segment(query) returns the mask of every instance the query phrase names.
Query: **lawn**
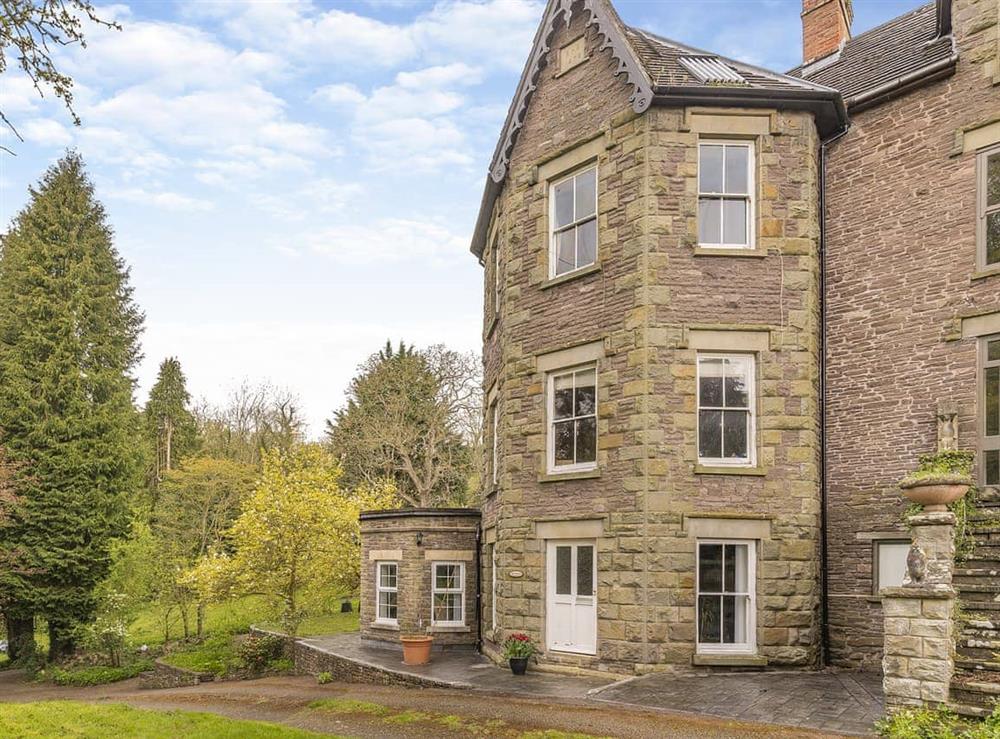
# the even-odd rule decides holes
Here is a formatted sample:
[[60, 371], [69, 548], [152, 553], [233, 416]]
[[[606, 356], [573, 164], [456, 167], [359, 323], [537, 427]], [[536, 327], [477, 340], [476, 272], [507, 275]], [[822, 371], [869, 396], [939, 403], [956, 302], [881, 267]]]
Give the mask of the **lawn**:
[[[259, 625], [264, 628], [280, 631], [280, 626], [267, 623], [269, 615], [265, 601], [260, 596], [249, 596], [220, 603], [214, 603], [206, 606], [204, 630], [206, 635], [222, 632], [229, 633], [247, 633], [251, 625]], [[306, 619], [299, 628], [299, 636], [323, 635], [358, 630], [358, 603], [354, 600], [354, 610], [350, 613], [321, 614]], [[163, 644], [164, 636], [162, 615], [159, 609], [152, 608], [141, 613], [130, 629], [130, 639], [133, 643], [153, 646]], [[183, 634], [180, 616], [174, 615], [171, 620], [170, 634], [172, 639], [180, 638]], [[194, 629], [192, 613], [190, 628]], [[339, 608], [339, 600], [333, 605]]]
[[[163, 660], [169, 664], [186, 669], [223, 676], [241, 667], [240, 662], [234, 650], [233, 634], [248, 632], [250, 624], [257, 624], [263, 629], [281, 631], [280, 625], [262, 622], [257, 618], [262, 612], [263, 606], [258, 599], [245, 598], [226, 604], [214, 613], [214, 618], [206, 618], [206, 636], [201, 642], [180, 646], [164, 655]], [[307, 619], [301, 624], [298, 636], [325, 635], [358, 630], [357, 602], [352, 612], [318, 615]], [[274, 669], [280, 671], [282, 666], [275, 664]]]
[[169, 739], [186, 736], [219, 739], [303, 739], [307, 737], [328, 736], [268, 723], [230, 719], [211, 714], [180, 711], [154, 711], [138, 709], [118, 704], [89, 705], [84, 703], [59, 701], [22, 704], [0, 704], [0, 736], [22, 739], [42, 739], [67, 737], [75, 739], [102, 739], [109, 736], [118, 738]]

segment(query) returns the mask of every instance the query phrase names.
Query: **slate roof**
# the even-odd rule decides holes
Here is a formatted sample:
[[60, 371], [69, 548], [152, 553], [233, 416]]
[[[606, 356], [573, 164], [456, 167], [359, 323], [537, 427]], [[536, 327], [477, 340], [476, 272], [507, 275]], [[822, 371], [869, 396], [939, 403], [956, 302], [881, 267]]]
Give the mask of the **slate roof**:
[[788, 74], [837, 89], [842, 95], [849, 106], [858, 98], [906, 76], [939, 64], [946, 64], [954, 55], [954, 42], [950, 35], [938, 36], [938, 23], [936, 3], [932, 2], [848, 40], [836, 58], [794, 68]]
[[[687, 57], [706, 57], [721, 62], [737, 72], [745, 81], [745, 87], [762, 90], [789, 90], [830, 91], [823, 84], [763, 69], [716, 54], [682, 44], [641, 29], [625, 26], [625, 34], [655, 88], [665, 88], [703, 87], [707, 84], [698, 79], [680, 60]], [[733, 83], [715, 83], [721, 86]]]

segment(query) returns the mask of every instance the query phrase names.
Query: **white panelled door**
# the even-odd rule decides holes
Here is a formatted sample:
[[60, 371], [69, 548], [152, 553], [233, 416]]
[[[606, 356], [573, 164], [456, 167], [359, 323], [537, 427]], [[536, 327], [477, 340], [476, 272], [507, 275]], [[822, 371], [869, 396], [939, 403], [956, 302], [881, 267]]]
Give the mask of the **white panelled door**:
[[596, 548], [594, 540], [550, 540], [547, 544], [547, 610], [546, 614], [547, 634], [547, 648], [552, 650], [596, 655], [597, 610], [596, 599]]

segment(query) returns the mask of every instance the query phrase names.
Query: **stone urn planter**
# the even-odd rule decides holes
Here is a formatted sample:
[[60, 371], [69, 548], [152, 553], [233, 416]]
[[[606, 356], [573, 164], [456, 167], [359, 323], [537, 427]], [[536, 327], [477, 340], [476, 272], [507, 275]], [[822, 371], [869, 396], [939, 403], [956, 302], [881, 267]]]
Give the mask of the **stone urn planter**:
[[912, 475], [900, 481], [899, 486], [904, 495], [912, 502], [922, 505], [926, 512], [946, 511], [948, 505], [960, 499], [967, 493], [973, 482], [969, 476], [958, 473], [943, 473], [928, 475]]
[[412, 636], [403, 636], [400, 638], [403, 648], [403, 660], [404, 664], [413, 666], [425, 664], [430, 661], [431, 651], [434, 638], [432, 636], [418, 635]]

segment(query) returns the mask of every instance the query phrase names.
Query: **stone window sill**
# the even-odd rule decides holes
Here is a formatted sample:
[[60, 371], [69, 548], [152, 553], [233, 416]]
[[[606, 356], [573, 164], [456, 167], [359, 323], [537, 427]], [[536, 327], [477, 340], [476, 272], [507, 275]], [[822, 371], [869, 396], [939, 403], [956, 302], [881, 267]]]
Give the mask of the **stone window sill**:
[[746, 249], [734, 248], [695, 247], [694, 254], [697, 257], [707, 256], [719, 257], [758, 258], [765, 258], [767, 254], [766, 250], [753, 248], [744, 248]]
[[571, 480], [593, 479], [601, 477], [601, 471], [597, 469], [574, 472], [560, 473], [549, 473], [539, 475], [538, 482], [542, 483], [557, 482]]
[[713, 654], [704, 653], [692, 655], [692, 664], [696, 666], [736, 666], [763, 667], [767, 665], [768, 661], [766, 657], [755, 654]]
[[432, 626], [430, 629], [430, 633], [471, 633], [471, 627], [467, 626]]
[[370, 628], [375, 629], [390, 631], [395, 631], [399, 632], [400, 628], [398, 623], [391, 623], [377, 622], [371, 622]]
[[766, 476], [767, 470], [759, 466], [753, 467], [725, 466], [710, 466], [696, 464], [694, 474], [720, 475], [755, 476]]
[[992, 266], [975, 272], [971, 275], [970, 281], [976, 281], [986, 279], [991, 277], [1000, 276], [1000, 265], [996, 266]]
[[547, 280], [541, 284], [540, 289], [545, 290], [601, 271], [601, 265], [599, 262]]

